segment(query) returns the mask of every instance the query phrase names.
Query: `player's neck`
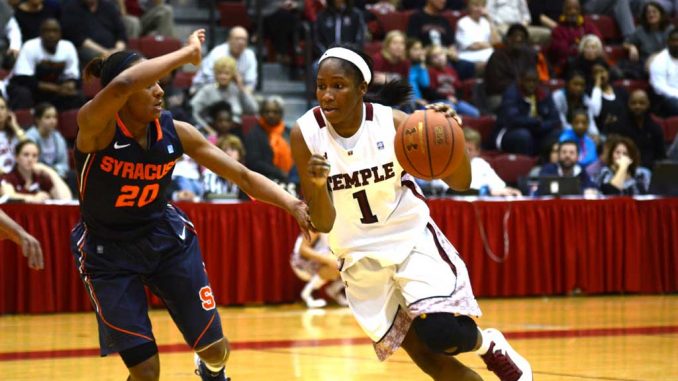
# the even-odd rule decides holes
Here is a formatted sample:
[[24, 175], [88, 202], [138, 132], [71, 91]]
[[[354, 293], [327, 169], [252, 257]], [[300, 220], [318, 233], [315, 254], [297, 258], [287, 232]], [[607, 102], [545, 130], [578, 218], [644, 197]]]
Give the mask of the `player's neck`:
[[345, 138], [348, 138], [352, 136], [359, 130], [362, 123], [363, 117], [363, 103], [362, 102], [356, 107], [357, 109], [355, 112], [351, 113], [351, 116], [345, 120], [340, 122], [336, 124], [332, 124], [332, 126], [338, 135]]

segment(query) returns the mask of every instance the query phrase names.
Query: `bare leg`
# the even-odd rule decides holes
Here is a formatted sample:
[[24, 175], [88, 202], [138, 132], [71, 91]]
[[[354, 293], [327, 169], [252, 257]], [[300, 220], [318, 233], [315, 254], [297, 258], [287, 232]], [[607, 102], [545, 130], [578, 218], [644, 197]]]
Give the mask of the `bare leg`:
[[461, 363], [455, 357], [438, 354], [431, 351], [417, 336], [413, 329], [410, 329], [407, 334], [401, 346], [405, 350], [416, 365], [436, 381], [447, 381], [451, 380], [460, 381], [482, 381], [482, 378], [475, 372]]

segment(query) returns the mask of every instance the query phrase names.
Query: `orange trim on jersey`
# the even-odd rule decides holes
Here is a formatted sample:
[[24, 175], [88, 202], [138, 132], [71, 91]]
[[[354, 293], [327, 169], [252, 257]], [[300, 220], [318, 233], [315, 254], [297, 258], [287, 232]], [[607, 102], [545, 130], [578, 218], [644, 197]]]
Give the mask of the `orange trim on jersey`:
[[120, 118], [118, 113], [116, 113], [116, 120], [118, 124], [118, 125], [125, 136], [129, 138], [133, 138], [133, 136], [129, 131], [126, 126]]
[[201, 339], [207, 331], [208, 329], [211, 325], [214, 319], [217, 314], [215, 308], [215, 312], [200, 335], [199, 336], [194, 343], [192, 347], [193, 350], [195, 350], [197, 346]]
[[84, 197], [86, 188], [87, 180], [88, 175], [93, 164], [94, 163], [96, 154], [92, 153], [88, 155], [87, 160], [88, 162], [85, 167], [84, 170], [80, 184], [80, 199], [84, 201]]
[[155, 121], [156, 128], [157, 134], [157, 140], [155, 141], [159, 141], [162, 140], [163, 136], [162, 129], [158, 118], [156, 118]]
[[[153, 339], [145, 335], [129, 331], [119, 327], [113, 325], [106, 320], [103, 314], [101, 306], [96, 296], [93, 286], [89, 277], [85, 276], [83, 278], [86, 285], [90, 295], [95, 305], [96, 312], [104, 323], [109, 327], [117, 331], [127, 334], [143, 338], [150, 341], [154, 341]], [[86, 254], [81, 245], [80, 250], [81, 256], [81, 270], [84, 275], [85, 268]], [[84, 246], [84, 239], [83, 244]]]

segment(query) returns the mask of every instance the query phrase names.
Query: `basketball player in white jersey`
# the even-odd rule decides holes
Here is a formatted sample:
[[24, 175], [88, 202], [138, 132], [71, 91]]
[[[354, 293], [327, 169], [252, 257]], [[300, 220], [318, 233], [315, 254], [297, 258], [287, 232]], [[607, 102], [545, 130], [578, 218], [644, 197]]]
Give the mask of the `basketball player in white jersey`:
[[348, 305], [344, 294], [344, 286], [342, 281], [341, 281], [336, 257], [330, 251], [327, 234], [315, 232], [309, 232], [309, 238], [305, 238], [304, 234], [300, 234], [297, 239], [291, 256], [290, 263], [293, 270], [299, 279], [307, 282], [301, 293], [301, 298], [309, 308], [321, 308], [326, 306], [326, 301], [323, 299], [316, 299], [312, 297], [312, 292], [321, 288], [327, 284], [325, 289], [325, 293], [343, 307]]
[[[474, 297], [466, 267], [455, 249], [430, 218], [429, 210], [413, 178], [404, 172], [395, 155], [393, 143], [396, 127], [409, 115], [381, 104], [397, 105], [407, 99], [410, 89], [402, 82], [392, 82], [385, 85], [371, 104], [365, 97], [373, 74], [370, 57], [349, 48], [335, 47], [326, 51], [319, 60], [316, 94], [319, 105], [303, 115], [292, 130], [291, 139], [294, 158], [299, 167], [303, 194], [310, 209], [311, 222], [318, 231], [329, 232], [330, 248], [339, 257], [341, 275], [346, 284], [346, 296], [357, 321], [372, 340], [379, 360], [384, 360], [401, 346], [418, 366], [435, 380], [482, 380], [480, 376], [452, 356], [464, 352], [476, 351], [501, 381], [532, 381], [530, 364], [512, 348], [497, 329], [480, 330], [471, 316], [481, 316], [481, 311]], [[471, 180], [469, 160], [466, 156], [456, 172], [443, 180], [453, 189], [463, 191], [469, 187]], [[437, 104], [436, 110], [455, 116], [449, 108]]]

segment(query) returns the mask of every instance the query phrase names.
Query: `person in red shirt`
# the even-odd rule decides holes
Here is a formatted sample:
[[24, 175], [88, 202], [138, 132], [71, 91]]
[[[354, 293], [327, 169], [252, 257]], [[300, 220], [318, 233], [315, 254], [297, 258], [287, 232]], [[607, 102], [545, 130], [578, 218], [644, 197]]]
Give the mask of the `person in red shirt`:
[[479, 110], [473, 105], [457, 98], [456, 88], [460, 85], [459, 77], [456, 71], [448, 62], [445, 50], [439, 46], [431, 46], [427, 53], [427, 67], [430, 79], [430, 84], [428, 88], [423, 90], [424, 96], [429, 102], [443, 102], [450, 105], [458, 114], [477, 118], [480, 114]]
[[392, 30], [385, 37], [382, 50], [373, 56], [373, 60], [375, 75], [372, 83], [379, 85], [395, 80], [407, 80], [409, 73], [409, 63], [406, 53], [405, 34], [398, 30]]
[[579, 0], [565, 0], [563, 8], [563, 12], [559, 19], [558, 25], [552, 32], [551, 44], [549, 48], [549, 55], [554, 68], [562, 68], [569, 57], [573, 57], [577, 56], [577, 48], [580, 41], [583, 36], [589, 34], [593, 34], [602, 39], [602, 35], [595, 25], [589, 22], [583, 17]]

